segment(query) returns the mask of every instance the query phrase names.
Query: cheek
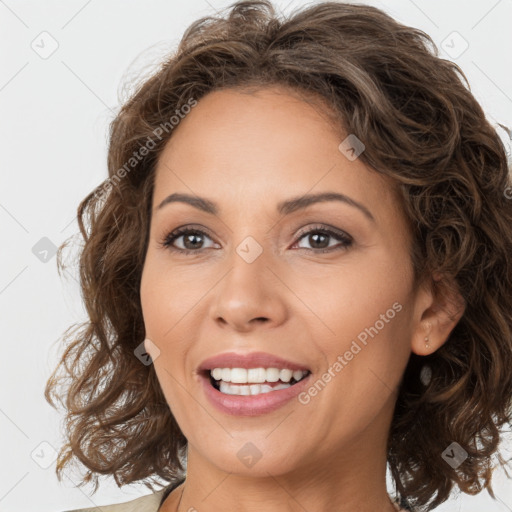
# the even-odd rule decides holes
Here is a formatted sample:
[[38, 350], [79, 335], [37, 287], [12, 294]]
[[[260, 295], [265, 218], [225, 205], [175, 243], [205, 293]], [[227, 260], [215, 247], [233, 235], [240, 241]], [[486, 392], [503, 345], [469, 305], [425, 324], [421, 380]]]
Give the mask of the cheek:
[[306, 296], [312, 305], [318, 307], [318, 312], [325, 324], [329, 327], [334, 338], [340, 338], [344, 340], [355, 337], [362, 332], [376, 324], [379, 331], [389, 331], [389, 327], [401, 316], [403, 317], [403, 307], [410, 299], [411, 287], [410, 276], [400, 268], [396, 261], [387, 262], [377, 258], [372, 260], [361, 258], [359, 262], [338, 269], [330, 274], [328, 279], [323, 280], [322, 285], [311, 287]]
[[[410, 354], [410, 350], [407, 336], [409, 311], [402, 303], [383, 301], [383, 307], [372, 310], [359, 310], [358, 315], [350, 314], [340, 317], [337, 325], [344, 333], [337, 338], [335, 343], [324, 344], [322, 348], [327, 356], [323, 375], [319, 375], [319, 379], [325, 382], [329, 379], [325, 391], [321, 391], [318, 403], [323, 410], [322, 416], [326, 425], [334, 425], [338, 434], [364, 431], [385, 410], [390, 411], [396, 398], [402, 374]], [[384, 319], [380, 318], [381, 313]]]
[[322, 319], [329, 327], [332, 335], [326, 334], [318, 338], [318, 349], [325, 354], [326, 367], [338, 375], [336, 388], [338, 393], [346, 394], [347, 399], [352, 388], [353, 398], [370, 394], [379, 389], [383, 392], [374, 398], [380, 403], [398, 383], [410, 353], [410, 329], [412, 310], [412, 273], [408, 270], [407, 263], [389, 254], [377, 254], [375, 258], [361, 258], [335, 274], [336, 278], [323, 287], [325, 292], [322, 298], [319, 293], [317, 298], [325, 306], [322, 311]]
[[178, 292], [176, 281], [173, 277], [169, 275], [169, 271], [163, 271], [149, 254], [141, 276], [140, 293], [141, 305], [146, 332], [148, 337], [162, 338], [175, 322], [180, 302], [176, 300]]
[[160, 310], [160, 306], [162, 303], [162, 298], [160, 295], [157, 282], [154, 278], [154, 273], [146, 265], [141, 279], [140, 294], [141, 305], [144, 323], [146, 331], [146, 336], [152, 339], [156, 337], [158, 329], [158, 325], [160, 321], [162, 313]]
[[192, 305], [187, 301], [183, 299], [183, 294], [178, 291], [184, 289], [183, 285], [177, 284], [177, 280], [168, 270], [164, 272], [154, 260], [148, 258], [141, 277], [140, 296], [146, 338], [150, 339], [159, 349], [158, 356], [154, 361], [155, 370], [165, 393], [175, 393], [176, 380], [171, 377], [177, 377], [181, 383], [183, 379], [184, 369], [180, 362], [184, 360], [189, 340], [187, 333], [182, 330], [184, 324], [180, 322], [191, 309]]

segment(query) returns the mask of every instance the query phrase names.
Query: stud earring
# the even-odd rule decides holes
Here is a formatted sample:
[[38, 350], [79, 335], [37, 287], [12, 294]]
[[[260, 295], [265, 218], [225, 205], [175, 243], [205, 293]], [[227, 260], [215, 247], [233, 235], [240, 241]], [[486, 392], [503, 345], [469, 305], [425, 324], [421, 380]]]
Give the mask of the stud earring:
[[[430, 347], [429, 342], [429, 336], [426, 336], [424, 339], [426, 348], [428, 349]], [[427, 324], [427, 328], [430, 332], [430, 329], [431, 325], [429, 321]]]

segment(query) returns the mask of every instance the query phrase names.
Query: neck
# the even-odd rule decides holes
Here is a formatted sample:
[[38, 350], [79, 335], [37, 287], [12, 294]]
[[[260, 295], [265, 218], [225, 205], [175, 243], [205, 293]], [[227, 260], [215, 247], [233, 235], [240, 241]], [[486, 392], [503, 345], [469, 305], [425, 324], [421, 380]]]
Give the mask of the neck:
[[[227, 498], [225, 493], [219, 494], [214, 501], [205, 493], [197, 495], [190, 485], [187, 489], [184, 483], [177, 495], [160, 509], [161, 512], [188, 512], [200, 510], [201, 505], [211, 500], [211, 506], [208, 510], [212, 512], [230, 510], [232, 506], [237, 506], [236, 510], [247, 512], [265, 510], [273, 511], [302, 512], [306, 510], [313, 510], [314, 501], [310, 495], [321, 496], [319, 507], [314, 510], [320, 512], [330, 512], [334, 509], [341, 512], [373, 512], [377, 510], [381, 512], [394, 512], [402, 510], [399, 506], [393, 503], [385, 491], [379, 497], [374, 492], [372, 497], [364, 498], [364, 504], [359, 496], [356, 501], [344, 500], [337, 498], [330, 500], [330, 496], [326, 496], [318, 491], [319, 487], [315, 488], [309, 487], [307, 494], [297, 489], [291, 491], [281, 488], [285, 492], [278, 496], [274, 495], [261, 498], [259, 493], [253, 501], [245, 499], [241, 505], [235, 501], [230, 505], [226, 504], [220, 505], [222, 499]], [[214, 489], [210, 494], [216, 491]]]

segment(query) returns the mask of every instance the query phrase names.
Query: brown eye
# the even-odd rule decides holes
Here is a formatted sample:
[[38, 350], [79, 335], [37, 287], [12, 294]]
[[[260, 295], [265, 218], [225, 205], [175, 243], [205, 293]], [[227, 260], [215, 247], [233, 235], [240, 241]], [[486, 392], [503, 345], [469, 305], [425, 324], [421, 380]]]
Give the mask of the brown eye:
[[[322, 227], [316, 227], [300, 234], [299, 241], [305, 239], [310, 244], [311, 248], [303, 247], [298, 247], [315, 252], [329, 252], [341, 249], [345, 249], [352, 245], [353, 241], [351, 237], [342, 232], [336, 232], [328, 228]], [[337, 240], [339, 244], [329, 245], [331, 239]]]
[[[202, 230], [188, 227], [184, 228], [179, 228], [168, 234], [160, 244], [163, 247], [173, 251], [182, 252], [186, 254], [198, 253], [207, 248], [203, 246], [205, 238], [211, 239], [207, 233]], [[181, 239], [179, 243], [181, 247], [175, 245], [175, 242]]]

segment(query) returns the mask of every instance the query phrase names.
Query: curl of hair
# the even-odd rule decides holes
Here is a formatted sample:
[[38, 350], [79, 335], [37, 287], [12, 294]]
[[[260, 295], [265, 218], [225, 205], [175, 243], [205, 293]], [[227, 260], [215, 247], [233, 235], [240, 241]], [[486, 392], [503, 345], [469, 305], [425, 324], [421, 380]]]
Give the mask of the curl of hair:
[[[425, 282], [440, 294], [453, 286], [464, 300], [464, 313], [444, 345], [426, 358], [411, 354], [400, 385], [388, 442], [388, 465], [402, 501], [422, 511], [431, 510], [448, 499], [455, 483], [464, 493], [475, 494], [486, 488], [493, 498], [491, 456], [498, 452], [501, 426], [512, 421], [512, 364], [512, 202], [505, 194], [510, 182], [504, 145], [471, 93], [467, 79], [456, 63], [440, 58], [433, 40], [420, 30], [400, 24], [379, 9], [363, 5], [326, 2], [310, 6], [286, 18], [279, 17], [269, 1], [234, 2], [225, 16], [200, 18], [187, 29], [176, 51], [165, 59], [157, 70], [142, 80], [110, 125], [108, 160], [109, 178], [83, 199], [78, 209], [78, 221], [84, 244], [80, 256], [80, 283], [89, 319], [78, 332], [66, 331], [67, 346], [45, 389], [46, 399], [55, 406], [54, 396], [66, 404], [66, 442], [59, 454], [57, 473], [76, 458], [89, 469], [82, 482], [97, 481], [97, 474], [113, 475], [119, 486], [157, 476], [169, 482], [182, 476], [181, 456], [187, 442], [167, 405], [152, 365], [143, 365], [133, 352], [145, 337], [139, 290], [148, 240], [154, 174], [159, 155], [172, 135], [168, 120], [188, 103], [220, 89], [256, 90], [277, 85], [321, 106], [342, 134], [355, 134], [367, 147], [359, 157], [374, 170], [390, 177], [397, 185], [414, 240], [411, 256], [418, 284]], [[453, 442], [457, 442], [469, 455], [456, 469], [447, 464], [440, 454]], [[425, 386], [418, 377], [425, 362], [431, 368], [431, 381]], [[60, 268], [63, 244], [59, 249], [58, 262]]]

